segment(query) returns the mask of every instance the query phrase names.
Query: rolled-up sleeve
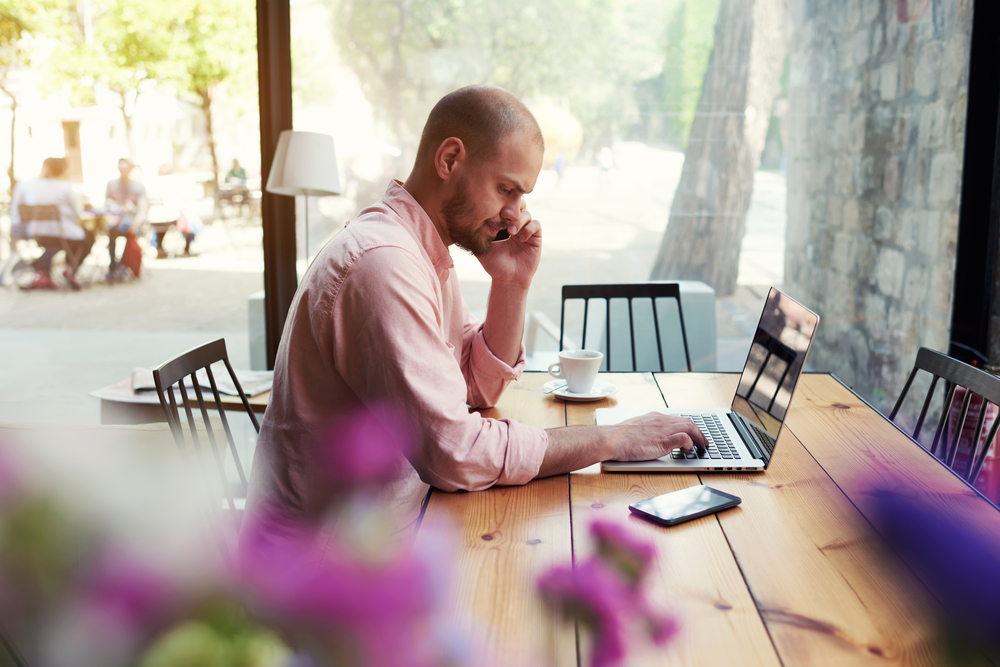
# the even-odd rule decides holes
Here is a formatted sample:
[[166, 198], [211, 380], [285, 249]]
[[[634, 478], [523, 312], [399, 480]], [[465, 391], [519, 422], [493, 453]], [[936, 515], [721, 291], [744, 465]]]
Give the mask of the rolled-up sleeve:
[[[488, 419], [469, 411], [465, 403], [475, 394], [478, 400], [497, 399], [508, 381], [517, 378], [523, 365], [523, 357], [513, 369], [492, 355], [482, 338], [481, 326], [468, 317], [459, 340], [449, 341], [444, 330], [444, 316], [437, 278], [426, 264], [404, 248], [389, 246], [370, 249], [351, 265], [332, 305], [333, 342], [332, 356], [343, 379], [366, 406], [389, 405], [413, 428], [415, 448], [407, 457], [423, 481], [443, 490], [481, 490], [496, 484], [523, 484], [537, 476], [548, 443], [545, 430], [504, 419]], [[457, 346], [462, 345], [461, 356], [454, 353]]]
[[488, 408], [493, 406], [499, 399], [507, 385], [520, 377], [524, 368], [526, 352], [523, 343], [517, 360], [513, 368], [494, 355], [487, 345], [483, 331], [483, 324], [471, 315], [464, 299], [462, 303], [464, 322], [461, 361], [461, 367], [468, 390], [467, 401], [472, 408]]

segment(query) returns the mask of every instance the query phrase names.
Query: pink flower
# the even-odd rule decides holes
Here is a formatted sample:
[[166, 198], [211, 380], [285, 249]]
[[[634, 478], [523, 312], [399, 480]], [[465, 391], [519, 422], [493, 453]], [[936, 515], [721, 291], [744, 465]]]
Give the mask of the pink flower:
[[321, 464], [323, 472], [331, 484], [347, 489], [359, 486], [377, 484], [389, 480], [398, 472], [402, 459], [412, 448], [412, 436], [393, 410], [381, 404], [369, 407], [359, 407], [337, 418], [331, 425], [323, 444]]
[[350, 663], [370, 667], [420, 667], [439, 663], [441, 647], [433, 644], [434, 603], [437, 599], [434, 565], [423, 560], [415, 552], [404, 552], [381, 563], [362, 563], [338, 545], [328, 543], [323, 549], [304, 531], [286, 540], [257, 539], [251, 533], [243, 542], [240, 579], [249, 591], [255, 608], [262, 617], [269, 618], [301, 641], [292, 641], [303, 646], [319, 646], [324, 655], [352, 656]]
[[598, 556], [607, 566], [619, 574], [633, 588], [638, 587], [644, 579], [649, 566], [655, 558], [655, 550], [651, 544], [635, 539], [626, 528], [619, 524], [607, 521], [594, 521], [590, 527], [591, 534], [595, 539]]
[[635, 539], [621, 526], [607, 522], [595, 522], [590, 529], [597, 542], [596, 554], [575, 567], [557, 567], [545, 574], [538, 582], [538, 588], [546, 602], [566, 618], [578, 621], [592, 629], [594, 644], [592, 663], [594, 667], [608, 667], [618, 664], [624, 658], [628, 645], [628, 631], [637, 624], [644, 626], [654, 643], [661, 646], [676, 634], [680, 625], [674, 617], [654, 610], [646, 598], [642, 585], [649, 567], [655, 557], [655, 551], [651, 545]]

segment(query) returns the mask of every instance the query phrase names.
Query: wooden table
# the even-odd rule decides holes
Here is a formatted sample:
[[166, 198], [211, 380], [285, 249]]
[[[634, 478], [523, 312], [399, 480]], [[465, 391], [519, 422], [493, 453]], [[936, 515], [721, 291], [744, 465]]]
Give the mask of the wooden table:
[[[595, 518], [614, 521], [655, 544], [659, 555], [650, 577], [651, 599], [682, 617], [682, 634], [667, 646], [631, 655], [629, 665], [935, 665], [939, 658], [933, 618], [941, 609], [926, 587], [899, 558], [885, 551], [872, 496], [873, 488], [925, 493], [940, 509], [977, 521], [1000, 542], [1000, 512], [830, 375], [804, 375], [769, 469], [765, 473], [661, 474], [600, 473], [599, 466], [514, 487], [496, 488], [476, 493], [432, 492], [423, 521], [449, 520], [457, 527], [459, 548], [450, 605], [456, 621], [481, 636], [483, 648], [497, 664], [537, 664], [538, 655], [557, 665], [577, 665], [577, 643], [573, 628], [553, 624], [534, 590], [540, 573], [584, 556], [591, 550], [587, 526]], [[567, 403], [540, 392], [548, 374], [525, 373], [484, 416], [512, 418], [540, 427], [593, 423], [595, 407], [708, 407], [729, 405], [739, 376], [709, 373], [605, 374], [600, 378], [620, 387], [616, 396], [597, 403]], [[667, 529], [630, 516], [627, 506], [635, 501], [702, 483], [742, 497], [744, 503], [735, 509]], [[578, 646], [587, 665], [587, 640]]]
[[[164, 413], [155, 391], [133, 392], [131, 377], [89, 393], [89, 395], [101, 399], [101, 424], [145, 424], [165, 421]], [[247, 398], [255, 413], [261, 414], [265, 412], [270, 396], [270, 391]], [[241, 412], [245, 409], [239, 396], [233, 396], [222, 394], [220, 398], [224, 409]], [[210, 409], [215, 409], [215, 403], [210, 391], [205, 391], [206, 406]]]

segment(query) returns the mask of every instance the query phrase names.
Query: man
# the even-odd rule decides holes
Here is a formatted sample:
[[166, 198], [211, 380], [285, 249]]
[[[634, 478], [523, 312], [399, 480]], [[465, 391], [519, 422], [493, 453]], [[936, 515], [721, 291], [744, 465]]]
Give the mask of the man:
[[[74, 266], [78, 266], [90, 252], [95, 240], [93, 234], [80, 226], [80, 201], [69, 183], [65, 180], [68, 167], [67, 159], [51, 157], [45, 159], [39, 176], [16, 185], [12, 197], [10, 215], [13, 238], [33, 238], [45, 251], [33, 264], [36, 274], [31, 289], [56, 289], [58, 286], [51, 277], [51, 269], [54, 257], [65, 248], [73, 257], [73, 262], [67, 257], [67, 265], [63, 273], [68, 284], [75, 289], [82, 288], [75, 274]], [[48, 219], [35, 207], [57, 207], [57, 219]]]
[[118, 220], [109, 227], [109, 245], [110, 263], [108, 277], [109, 282], [126, 278], [125, 270], [118, 258], [116, 245], [118, 238], [139, 235], [148, 209], [148, 200], [145, 187], [142, 183], [132, 180], [131, 176], [134, 166], [128, 159], [123, 158], [118, 161], [119, 178], [108, 181], [106, 189], [106, 206]]
[[[507, 420], [485, 419], [468, 409], [490, 407], [524, 367], [524, 350], [521, 343], [527, 292], [541, 255], [541, 224], [526, 211], [522, 196], [532, 190], [541, 167], [544, 142], [536, 121], [524, 105], [503, 89], [478, 85], [450, 93], [433, 108], [423, 132], [413, 170], [405, 183], [391, 182], [381, 202], [365, 210], [325, 246], [308, 270], [290, 308], [276, 360], [272, 394], [258, 440], [247, 506], [248, 518], [297, 519], [317, 516], [332, 491], [322, 483], [323, 446], [339, 446], [335, 437], [327, 439], [329, 425], [336, 412], [361, 406], [381, 419], [410, 424], [416, 448], [398, 463], [398, 475], [385, 491], [406, 523], [416, 518], [429, 485], [448, 491], [485, 489], [495, 484], [523, 484], [534, 478], [569, 472], [606, 459], [641, 460], [657, 458], [676, 448], [705, 447], [704, 437], [690, 421], [652, 413], [617, 426], [570, 427], [544, 430]], [[493, 280], [485, 323], [475, 321], [464, 301], [447, 247], [453, 244], [474, 254]], [[507, 241], [494, 242], [502, 230], [511, 235]]]

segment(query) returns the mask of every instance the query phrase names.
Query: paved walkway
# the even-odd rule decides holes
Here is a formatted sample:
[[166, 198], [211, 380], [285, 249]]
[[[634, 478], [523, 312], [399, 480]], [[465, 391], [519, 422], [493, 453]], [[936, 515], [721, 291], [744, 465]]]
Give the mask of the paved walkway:
[[[260, 225], [218, 222], [208, 225], [195, 242], [196, 258], [145, 259], [143, 278], [135, 283], [108, 285], [97, 282], [81, 291], [35, 292], [0, 287], [0, 346], [4, 351], [0, 368], [0, 420], [99, 423], [99, 402], [86, 393], [126, 377], [135, 366], [149, 367], [205, 341], [224, 336], [235, 366], [249, 367], [247, 297], [263, 287]], [[541, 310], [558, 324], [560, 286], [569, 283], [646, 281], [669, 211], [670, 200], [680, 172], [682, 155], [633, 144], [619, 144], [616, 151], [617, 168], [606, 175], [595, 167], [567, 168], [560, 182], [553, 171], [543, 171], [528, 204], [544, 227], [543, 260], [529, 294], [528, 311]], [[716, 302], [721, 369], [740, 368], [769, 284], [780, 284], [784, 247], [784, 177], [759, 172], [740, 264], [740, 288], [734, 297]], [[466, 298], [474, 312], [485, 310], [489, 279], [473, 258], [459, 251], [453, 252]], [[90, 261], [95, 276], [101, 273], [108, 258], [98, 250]], [[555, 341], [540, 339], [539, 346], [555, 348]]]

